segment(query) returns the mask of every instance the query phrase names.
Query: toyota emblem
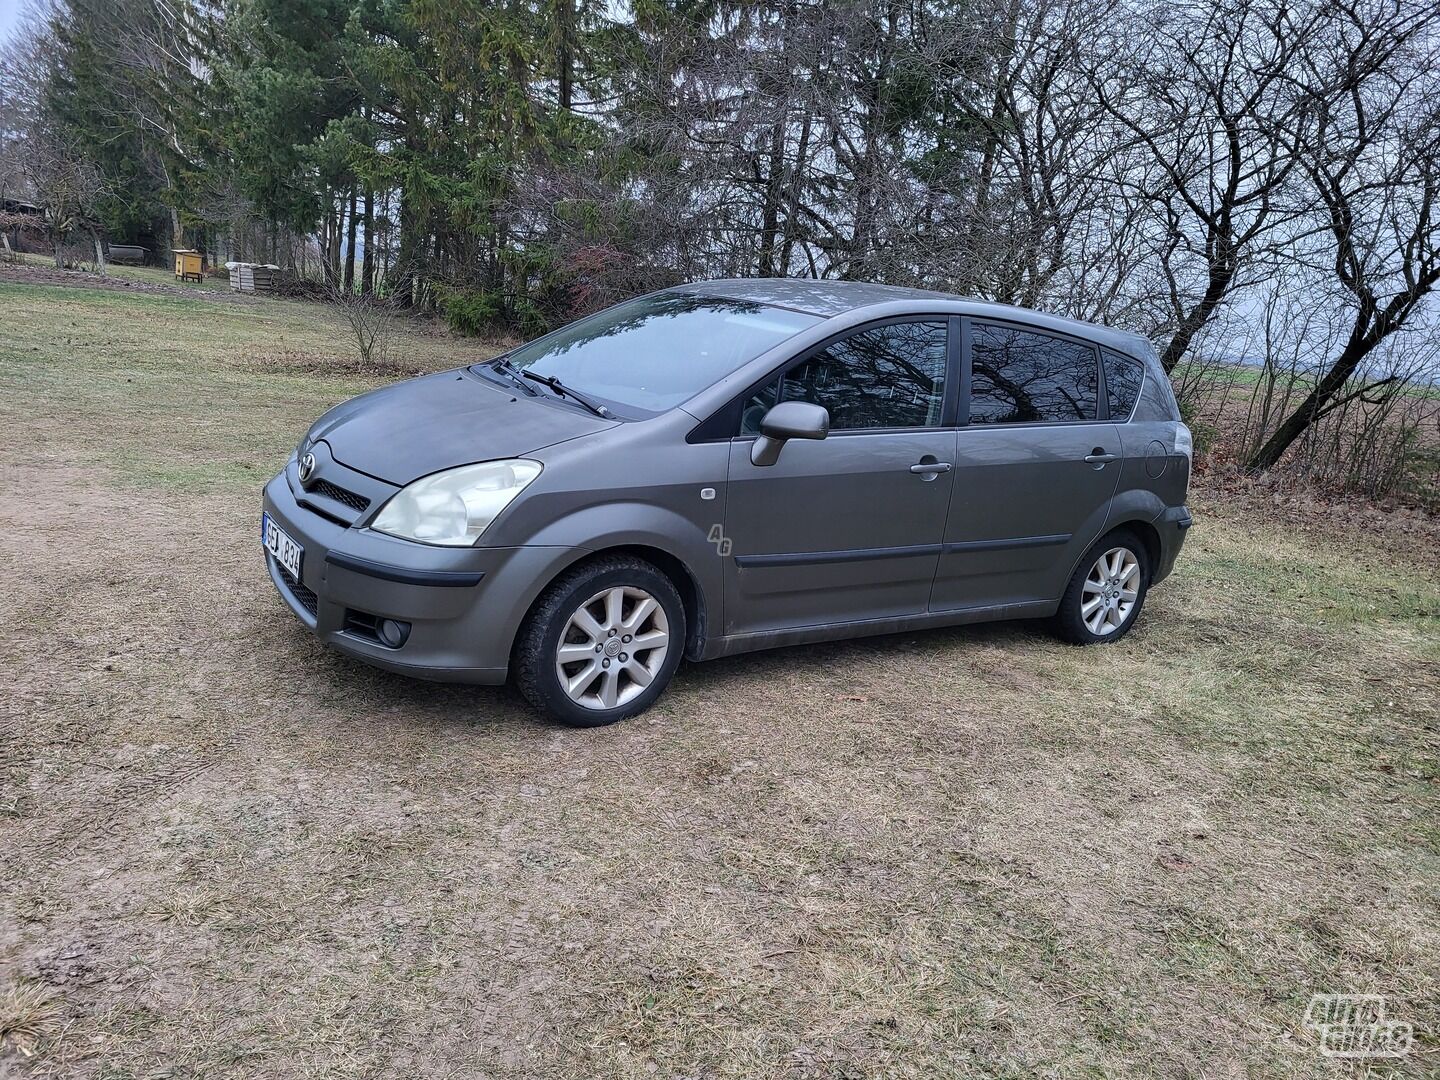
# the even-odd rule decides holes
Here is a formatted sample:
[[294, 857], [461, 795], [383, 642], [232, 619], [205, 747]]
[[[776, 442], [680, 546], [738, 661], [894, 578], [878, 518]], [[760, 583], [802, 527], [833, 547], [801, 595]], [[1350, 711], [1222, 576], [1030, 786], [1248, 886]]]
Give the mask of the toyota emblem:
[[311, 453], [307, 453], [299, 460], [298, 471], [298, 475], [299, 479], [302, 484], [308, 484], [316, 468], [316, 461], [315, 456]]

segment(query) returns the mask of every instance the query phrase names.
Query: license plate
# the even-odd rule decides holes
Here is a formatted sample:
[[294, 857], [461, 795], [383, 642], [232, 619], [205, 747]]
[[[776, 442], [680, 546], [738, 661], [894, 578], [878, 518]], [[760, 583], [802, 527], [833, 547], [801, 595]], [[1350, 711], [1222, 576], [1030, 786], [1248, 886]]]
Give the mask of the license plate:
[[262, 512], [262, 542], [267, 552], [296, 580], [300, 580], [303, 548], [291, 538], [269, 517], [268, 513]]

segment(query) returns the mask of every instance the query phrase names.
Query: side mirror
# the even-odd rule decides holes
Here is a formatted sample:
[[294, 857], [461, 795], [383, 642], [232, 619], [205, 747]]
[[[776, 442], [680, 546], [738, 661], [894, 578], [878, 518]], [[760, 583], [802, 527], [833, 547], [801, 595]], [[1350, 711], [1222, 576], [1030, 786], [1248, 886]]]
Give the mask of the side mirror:
[[760, 423], [761, 435], [752, 446], [751, 459], [754, 466], [770, 466], [775, 464], [786, 441], [793, 439], [821, 440], [828, 436], [830, 423], [828, 411], [823, 407], [803, 401], [785, 401], [775, 405], [765, 414]]

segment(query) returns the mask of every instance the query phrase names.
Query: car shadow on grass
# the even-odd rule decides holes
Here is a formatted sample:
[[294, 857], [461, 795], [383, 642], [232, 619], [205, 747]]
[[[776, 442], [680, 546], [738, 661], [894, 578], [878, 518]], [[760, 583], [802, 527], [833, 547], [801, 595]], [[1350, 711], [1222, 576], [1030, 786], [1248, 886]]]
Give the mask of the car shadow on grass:
[[865, 670], [878, 670], [902, 657], [912, 657], [924, 664], [952, 654], [958, 663], [976, 649], [1027, 650], [1038, 648], [1071, 648], [1047, 633], [1042, 622], [1021, 620], [988, 622], [846, 639], [830, 642], [799, 644], [734, 655], [707, 662], [683, 664], [676, 680], [720, 695], [735, 687], [783, 677], [814, 678], [818, 683], [830, 680], [838, 669], [863, 678]]
[[[766, 684], [813, 681], [817, 689], [834, 684], [836, 670], [844, 670], [855, 693], [864, 694], [867, 669], [879, 673], [899, 658], [913, 657], [919, 667], [950, 657], [960, 666], [979, 651], [1013, 654], [1016, 665], [1025, 653], [1074, 649], [1049, 633], [1042, 620], [1014, 619], [797, 645], [741, 654], [704, 662], [683, 662], [671, 686], [652, 709], [682, 722], [698, 697], [740, 710], [757, 703]], [[275, 652], [292, 650], [310, 674], [312, 692], [332, 708], [474, 733], [476, 729], [552, 732], [564, 726], [535, 712], [512, 686], [433, 682], [386, 671], [321, 644], [298, 624], [282, 632], [285, 641], [274, 641]], [[1131, 636], [1142, 639], [1146, 626], [1139, 625]]]
[[[758, 690], [782, 677], [787, 681], [813, 681], [817, 688], [831, 686], [837, 667], [852, 673], [881, 668], [905, 656], [929, 663], [946, 653], [962, 654], [975, 649], [1026, 650], [1037, 648], [1070, 649], [1046, 633], [1041, 623], [1010, 620], [791, 646], [741, 654], [701, 663], [683, 662], [670, 687], [653, 708], [682, 721], [694, 695], [742, 709]], [[297, 626], [287, 634], [309, 672], [315, 694], [334, 708], [359, 711], [373, 717], [391, 716], [406, 724], [418, 722], [465, 730], [558, 730], [565, 726], [534, 712], [511, 685], [496, 686], [430, 681], [389, 672], [325, 646]], [[281, 651], [287, 643], [275, 642]]]

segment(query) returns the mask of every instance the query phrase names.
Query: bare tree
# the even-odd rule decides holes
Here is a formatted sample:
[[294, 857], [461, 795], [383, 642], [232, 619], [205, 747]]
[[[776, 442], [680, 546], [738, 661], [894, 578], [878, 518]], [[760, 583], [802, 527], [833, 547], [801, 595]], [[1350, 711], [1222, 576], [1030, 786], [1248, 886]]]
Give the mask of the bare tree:
[[[327, 273], [319, 292], [325, 303], [338, 313], [349, 328], [361, 364], [368, 368], [382, 368], [388, 364], [390, 342], [398, 312], [394, 297], [376, 292], [366, 293], [353, 283], [346, 285], [341, 277]], [[328, 268], [328, 257], [323, 265]]]
[[932, 142], [924, 146], [913, 167], [927, 187], [928, 206], [913, 245], [915, 261], [929, 270], [927, 282], [1004, 302], [1055, 308], [1082, 317], [1135, 321], [1134, 306], [1144, 301], [1131, 288], [1142, 276], [1135, 256], [1142, 209], [1115, 184], [1125, 170], [1112, 143], [1100, 137], [1105, 115], [1091, 87], [1095, 74], [1114, 61], [1092, 52], [1114, 15], [1109, 5], [1088, 0], [993, 0], [927, 26], [922, 61], [940, 88]]
[[1250, 469], [1272, 468], [1309, 426], [1352, 401], [1373, 400], [1378, 389], [1404, 379], [1398, 372], [1379, 369], [1373, 361], [1381, 345], [1413, 324], [1440, 279], [1440, 65], [1431, 4], [1367, 2], [1333, 6], [1330, 32], [1303, 44], [1285, 75], [1297, 90], [1308, 123], [1275, 129], [1299, 164], [1315, 207], [1314, 232], [1297, 235], [1291, 252], [1298, 262], [1329, 274], [1342, 299], [1332, 309], [1348, 327], [1337, 350], [1329, 353], [1314, 375], [1311, 389], [1247, 460]]
[[44, 18], [44, 9], [31, 7], [24, 12], [18, 25], [0, 49], [0, 198], [34, 198], [24, 167], [26, 136], [35, 123], [47, 74], [47, 56], [54, 48], [53, 37]]
[[98, 273], [105, 275], [105, 261], [101, 227], [95, 214], [97, 203], [109, 191], [105, 179], [98, 170], [63, 133], [51, 125], [41, 122], [27, 132], [23, 145], [25, 174], [42, 207], [44, 224], [53, 244], [55, 265], [60, 268], [64, 266], [63, 247], [67, 240], [78, 232], [87, 236], [94, 248]]
[[41, 207], [44, 228], [51, 241], [56, 268], [64, 266], [64, 245], [77, 234], [84, 235], [94, 252], [94, 264], [100, 275], [106, 272], [105, 244], [97, 207], [110, 190], [109, 183], [70, 131], [49, 106], [45, 91], [54, 77], [57, 54], [56, 28], [66, 9], [38, 2], [27, 10], [16, 33], [0, 55], [0, 166], [11, 184], [18, 173], [29, 197]]
[[1296, 159], [1290, 134], [1314, 125], [1287, 73], [1300, 51], [1323, 34], [1328, 18], [1325, 2], [1295, 5], [1286, 0], [1239, 0], [1218, 5], [1152, 5], [1116, 20], [1099, 43], [1098, 56], [1126, 58], [1092, 67], [1094, 93], [1109, 119], [1114, 144], [1125, 165], [1113, 182], [1154, 212], [1151, 248], [1165, 284], [1169, 313], [1160, 360], [1168, 373], [1180, 363], [1205, 325], [1234, 293], [1268, 273], [1288, 239], [1284, 229], [1299, 210], [1287, 197]]

